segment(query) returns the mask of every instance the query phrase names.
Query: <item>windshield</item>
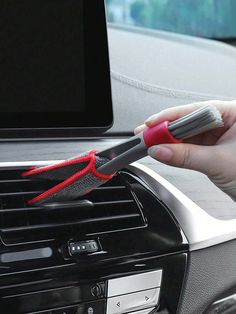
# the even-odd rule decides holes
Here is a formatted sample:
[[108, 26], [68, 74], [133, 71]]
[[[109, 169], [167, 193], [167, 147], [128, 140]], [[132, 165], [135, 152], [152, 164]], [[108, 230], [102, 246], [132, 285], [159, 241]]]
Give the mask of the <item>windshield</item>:
[[195, 36], [222, 39], [231, 39], [236, 37], [236, 0], [158, 0], [106, 0], [107, 8], [108, 21], [114, 23], [119, 23], [142, 27], [162, 30]]

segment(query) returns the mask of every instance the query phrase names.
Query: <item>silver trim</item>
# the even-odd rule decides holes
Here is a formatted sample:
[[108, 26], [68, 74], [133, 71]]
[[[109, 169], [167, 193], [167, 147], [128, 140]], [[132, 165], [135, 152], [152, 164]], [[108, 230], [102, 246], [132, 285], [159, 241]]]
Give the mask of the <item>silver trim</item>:
[[110, 298], [107, 299], [107, 314], [117, 314], [130, 313], [134, 311], [144, 310], [145, 309], [149, 309], [158, 305], [159, 298], [160, 294], [160, 288], [156, 288], [154, 289], [146, 290], [114, 297]]
[[148, 308], [150, 309], [146, 309], [136, 312], [128, 313], [131, 314], [148, 314], [152, 313], [152, 311], [156, 308]]
[[[234, 294], [229, 296], [214, 302], [214, 303], [210, 305], [205, 313], [208, 314], [216, 313], [221, 314], [233, 313], [233, 310], [235, 313], [236, 303], [236, 294]], [[134, 312], [133, 314], [135, 314]]]
[[51, 247], [46, 247], [42, 248], [29, 250], [24, 250], [22, 251], [5, 253], [1, 254], [1, 255], [0, 259], [2, 263], [8, 263], [26, 260], [29, 260], [47, 258], [51, 257], [53, 254]]
[[156, 271], [148, 272], [129, 276], [112, 279], [108, 281], [108, 298], [125, 294], [137, 292], [139, 291], [152, 289], [161, 286], [162, 274], [162, 270], [158, 270]]
[[[236, 219], [228, 220], [220, 220], [213, 217], [208, 214], [200, 207], [169, 182], [154, 171], [139, 163], [134, 163], [126, 168], [131, 171], [142, 179], [153, 191], [156, 195], [166, 203], [180, 225], [189, 243], [189, 247], [190, 251], [202, 249], [228, 241], [236, 239]], [[9, 169], [13, 167], [42, 166], [61, 161], [59, 160], [51, 160], [49, 161], [37, 161], [15, 162], [0, 162], [0, 168]]]
[[142, 179], [153, 191], [161, 200], [165, 202], [180, 225], [189, 243], [190, 251], [202, 249], [228, 241], [236, 239], [236, 219], [228, 220], [220, 220], [211, 216], [169, 182], [154, 171], [138, 163], [134, 163], [127, 168]]

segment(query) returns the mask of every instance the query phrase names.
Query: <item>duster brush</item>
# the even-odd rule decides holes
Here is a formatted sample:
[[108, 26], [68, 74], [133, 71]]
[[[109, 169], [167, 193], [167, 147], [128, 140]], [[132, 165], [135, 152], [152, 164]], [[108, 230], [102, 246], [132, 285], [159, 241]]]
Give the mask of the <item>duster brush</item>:
[[31, 169], [23, 174], [23, 177], [35, 179], [59, 180], [61, 182], [28, 202], [32, 205], [42, 205], [50, 203], [71, 201], [90, 192], [94, 189], [112, 178], [119, 170], [133, 162], [138, 160], [146, 156], [148, 148], [155, 145], [167, 143], [180, 143], [184, 140], [203, 133], [207, 131], [224, 126], [220, 112], [213, 105], [208, 105], [197, 110], [177, 120], [171, 122], [165, 121], [133, 137], [122, 143], [101, 152], [91, 151], [69, 160], [44, 167]]

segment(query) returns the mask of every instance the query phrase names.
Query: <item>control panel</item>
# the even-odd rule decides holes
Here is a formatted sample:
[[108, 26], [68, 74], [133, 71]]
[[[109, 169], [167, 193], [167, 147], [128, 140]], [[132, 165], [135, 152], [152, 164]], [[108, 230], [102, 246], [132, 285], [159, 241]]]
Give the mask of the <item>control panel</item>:
[[98, 243], [97, 242], [93, 240], [88, 240], [90, 241], [77, 242], [73, 242], [69, 243], [69, 253], [71, 256], [75, 255], [97, 252], [99, 249]]
[[[126, 313], [139, 314], [148, 314], [153, 312], [158, 306], [161, 288], [162, 274], [162, 270], [153, 271], [129, 276], [121, 277], [109, 280], [106, 282], [101, 282], [87, 286], [86, 296], [92, 300], [84, 302], [84, 301], [76, 305], [57, 308], [38, 312], [28, 312], [28, 314], [104, 314], [122, 314]], [[85, 297], [85, 292], [82, 293]], [[83, 291], [84, 287], [80, 289]]]
[[142, 313], [150, 313], [158, 304], [162, 275], [162, 270], [159, 270], [151, 272], [135, 275], [109, 280], [108, 284], [107, 314], [119, 314], [133, 312], [138, 310], [137, 314], [142, 310], [146, 310]]

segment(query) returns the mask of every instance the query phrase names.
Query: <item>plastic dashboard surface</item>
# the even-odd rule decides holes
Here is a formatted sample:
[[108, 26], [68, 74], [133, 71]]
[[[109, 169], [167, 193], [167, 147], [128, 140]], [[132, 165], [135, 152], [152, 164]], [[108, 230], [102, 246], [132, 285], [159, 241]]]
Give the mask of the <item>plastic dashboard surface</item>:
[[[207, 99], [211, 96], [181, 93], [166, 93], [164, 89], [164, 97], [159, 98], [161, 90], [154, 87], [152, 82], [144, 85], [136, 81], [137, 77], [131, 80], [117, 74], [122, 72], [122, 65], [117, 61], [126, 62], [114, 57], [116, 48], [113, 43], [110, 49], [114, 49], [111, 53], [111, 57], [113, 73], [113, 92], [115, 119], [115, 125], [108, 135], [101, 138], [91, 138], [62, 141], [38, 142], [33, 141], [25, 142], [0, 142], [0, 162], [7, 166], [8, 162], [32, 160], [58, 160], [69, 158], [89, 149], [103, 149], [120, 141], [127, 133], [131, 136], [131, 129], [143, 121], [145, 117], [154, 112], [170, 105], [175, 105], [201, 99]], [[232, 288], [235, 284], [234, 263], [235, 265], [234, 242], [230, 242], [217, 246], [190, 253], [187, 276], [181, 300], [180, 313], [193, 314], [199, 314], [207, 308], [225, 289]], [[214, 187], [206, 177], [195, 172], [171, 168], [160, 164], [149, 158], [145, 158], [141, 162], [170, 181], [191, 199], [210, 214], [224, 219], [236, 217], [235, 203]], [[231, 55], [232, 49], [223, 45], [221, 52], [221, 64], [228, 63], [227, 71], [233, 71], [235, 61]], [[107, 279], [111, 275], [114, 280], [114, 273], [127, 275], [125, 265], [121, 263], [115, 272], [113, 267], [100, 272], [101, 278]], [[173, 257], [169, 256], [169, 261], [165, 260], [166, 271], [170, 271], [170, 278], [172, 278], [172, 273], [177, 274], [182, 278], [178, 267], [173, 268]], [[116, 40], [116, 35], [123, 43], [128, 42], [125, 38], [127, 34], [120, 31], [110, 31], [110, 38]], [[162, 269], [162, 265], [158, 261], [150, 260], [142, 270]], [[233, 85], [225, 84], [225, 90], [222, 85], [220, 91], [222, 98], [235, 96], [228, 88]], [[74, 283], [74, 274], [78, 273], [76, 267], [70, 278], [67, 271], [60, 273], [61, 278], [66, 276], [70, 282]], [[48, 281], [48, 276], [55, 275], [56, 269], [44, 273], [44, 279]], [[30, 277], [25, 276], [16, 278], [19, 282], [27, 281]], [[90, 280], [98, 275], [97, 269], [90, 273]], [[185, 265], [185, 256], [181, 256], [182, 262], [181, 266], [182, 272]], [[129, 274], [137, 269], [134, 265], [129, 268]], [[224, 52], [229, 50], [227, 61], [224, 57]], [[34, 279], [42, 279], [40, 272]], [[130, 114], [127, 116], [127, 106], [130, 106]], [[133, 118], [131, 124], [128, 120], [131, 114]], [[145, 35], [137, 35], [140, 40]], [[168, 293], [169, 286], [166, 286], [166, 293]], [[213, 96], [216, 92], [211, 89]], [[87, 266], [80, 265], [80, 269]], [[80, 279], [83, 279], [82, 270]], [[10, 298], [7, 303], [11, 304]], [[131, 45], [133, 41], [128, 41]], [[149, 39], [151, 44], [153, 40]], [[131, 73], [122, 73], [127, 75]], [[85, 277], [88, 278], [88, 272]], [[147, 314], [141, 312], [138, 314]], [[57, 293], [54, 298], [58, 297]]]

